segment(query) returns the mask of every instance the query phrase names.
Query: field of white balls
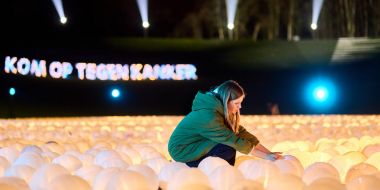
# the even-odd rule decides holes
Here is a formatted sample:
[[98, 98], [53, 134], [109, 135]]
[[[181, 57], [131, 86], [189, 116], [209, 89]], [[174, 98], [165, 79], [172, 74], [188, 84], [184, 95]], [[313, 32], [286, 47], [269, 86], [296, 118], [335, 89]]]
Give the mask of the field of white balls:
[[51, 118], [0, 119], [0, 190], [7, 190], [126, 190], [155, 190], [159, 189], [180, 190], [204, 190], [208, 189], [221, 190], [380, 190], [380, 115], [333, 115], [255, 116], [243, 115], [241, 123], [244, 127], [259, 138], [261, 143], [273, 151], [284, 151], [285, 159], [273, 162], [238, 153], [235, 166], [230, 166], [226, 161], [213, 157], [208, 157], [201, 162], [198, 168], [189, 168], [184, 164], [172, 161], [167, 149], [167, 142], [173, 130], [184, 116], [150, 116]]

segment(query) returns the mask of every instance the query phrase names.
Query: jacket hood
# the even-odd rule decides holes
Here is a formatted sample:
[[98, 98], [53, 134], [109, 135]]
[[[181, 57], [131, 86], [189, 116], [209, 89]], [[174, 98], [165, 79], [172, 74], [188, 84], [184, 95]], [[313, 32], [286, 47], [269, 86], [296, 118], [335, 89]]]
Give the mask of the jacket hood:
[[199, 91], [196, 95], [193, 101], [192, 110], [193, 111], [201, 110], [202, 109], [211, 110], [215, 110], [221, 114], [224, 115], [223, 107], [222, 103], [216, 96], [209, 92], [201, 92]]

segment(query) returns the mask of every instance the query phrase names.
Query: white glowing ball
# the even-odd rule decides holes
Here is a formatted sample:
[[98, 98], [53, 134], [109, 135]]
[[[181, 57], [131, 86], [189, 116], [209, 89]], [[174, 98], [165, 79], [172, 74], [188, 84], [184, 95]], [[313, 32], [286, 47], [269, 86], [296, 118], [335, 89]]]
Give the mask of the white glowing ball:
[[163, 158], [156, 158], [152, 159], [149, 159], [144, 161], [143, 164], [144, 164], [148, 166], [154, 170], [157, 176], [159, 174], [162, 168], [163, 167], [171, 162], [169, 162], [169, 161]]
[[367, 157], [370, 157], [372, 154], [380, 152], [380, 144], [370, 144], [372, 145], [368, 145], [362, 150], [363, 154]]
[[46, 188], [55, 177], [66, 174], [70, 174], [68, 170], [61, 166], [56, 164], [45, 164], [36, 170], [32, 176], [32, 177], [29, 184], [32, 190], [38, 190]]
[[44, 151], [46, 152], [42, 152], [41, 155], [48, 163], [51, 163], [56, 157], [61, 156], [57, 153], [49, 151]]
[[53, 179], [47, 188], [47, 189], [56, 190], [68, 190], [66, 189], [75, 190], [91, 190], [91, 186], [89, 185], [87, 181], [86, 181], [80, 177], [68, 174], [64, 174], [56, 177]]
[[360, 176], [366, 175], [370, 175], [378, 173], [379, 171], [377, 168], [369, 164], [364, 163], [360, 163], [360, 164], [354, 166], [349, 169], [346, 175], [345, 179], [345, 183], [349, 183], [352, 180]]
[[209, 186], [204, 184], [187, 184], [185, 185], [180, 187], [178, 190], [211, 190], [213, 189]]
[[29, 151], [39, 154], [41, 154], [43, 152], [41, 148], [35, 145], [27, 145], [29, 146], [25, 146], [21, 151], [21, 154], [26, 152], [30, 152]]
[[4, 157], [2, 156], [0, 156], [0, 176], [2, 176], [4, 172], [10, 165], [9, 161]]
[[3, 190], [29, 190], [29, 187], [27, 183], [22, 179], [15, 177], [0, 177], [0, 189]]
[[380, 170], [380, 161], [379, 163], [380, 157], [380, 152], [376, 152], [376, 153], [371, 154], [371, 156], [364, 162], [374, 166], [379, 170]]
[[242, 173], [246, 179], [256, 180], [260, 182], [265, 186], [267, 181], [271, 178], [277, 176], [280, 172], [280, 171], [277, 167], [272, 161], [264, 160], [248, 160], [244, 162], [238, 167], [238, 168]]
[[134, 149], [130, 146], [125, 144], [121, 144], [117, 146], [116, 149], [119, 153], [123, 153], [129, 157], [132, 161], [132, 164], [140, 164], [141, 162], [141, 156], [139, 152]]
[[266, 190], [274, 190], [287, 189], [298, 190], [302, 190], [305, 184], [304, 183], [301, 178], [292, 174], [280, 174], [276, 176], [271, 178], [270, 178], [267, 184]]
[[244, 179], [243, 175], [238, 169], [233, 167], [234, 166], [226, 165], [222, 165], [213, 170], [208, 176], [209, 176], [209, 181], [213, 189], [224, 190], [228, 190], [236, 183]]
[[232, 186], [231, 189], [232, 190], [264, 190], [264, 188], [262, 184], [260, 182], [252, 180], [245, 179], [241, 181], [240, 181]]
[[42, 166], [42, 165], [47, 163], [47, 162], [43, 157], [36, 153], [32, 152], [27, 152], [20, 154], [20, 156], [14, 161], [13, 165], [27, 165], [35, 169], [36, 169]]
[[111, 180], [117, 176], [120, 171], [118, 168], [108, 168], [101, 170], [95, 177], [92, 184], [93, 190], [105, 190], [107, 186], [107, 185]]
[[364, 162], [367, 158], [360, 152], [348, 152], [341, 156], [336, 156], [332, 158], [329, 162], [332, 165], [337, 169], [340, 175], [340, 178], [342, 182], [345, 180], [345, 177], [348, 170], [353, 166], [360, 163]]
[[332, 178], [338, 180], [340, 180], [340, 177], [338, 172], [336, 168], [331, 165], [327, 163], [319, 162], [317, 162], [313, 164], [306, 168], [302, 177], [302, 180], [308, 185], [310, 184], [317, 179], [324, 178]]
[[119, 158], [112, 158], [110, 159], [109, 159], [103, 162], [98, 166], [100, 166], [104, 168], [108, 168], [112, 167], [114, 168], [125, 169], [129, 167], [129, 163], [128, 165], [123, 159]]
[[65, 154], [55, 158], [52, 162], [52, 163], [61, 165], [62, 166], [66, 168], [69, 172], [73, 172], [83, 166], [80, 160], [74, 156], [66, 154]]
[[282, 159], [280, 160], [276, 160], [274, 163], [280, 171], [282, 173], [292, 174], [298, 176], [298, 177], [302, 177], [303, 173], [303, 170], [302, 165], [297, 166], [294, 162], [288, 160]]
[[210, 156], [205, 158], [199, 163], [198, 167], [201, 171], [207, 175], [209, 175], [217, 168], [221, 166], [229, 165], [229, 163], [225, 160], [218, 157], [214, 157]]
[[143, 175], [137, 172], [131, 171], [126, 170], [118, 173], [111, 179], [107, 185], [106, 190], [123, 190], [130, 189], [149, 190], [153, 190], [149, 183]]
[[93, 184], [93, 182], [96, 176], [102, 169], [100, 166], [94, 165], [86, 165], [88, 166], [84, 166], [74, 172], [75, 175], [80, 177], [86, 180], [89, 184]]
[[380, 181], [377, 177], [369, 175], [364, 175], [366, 176], [361, 176], [356, 178], [352, 180], [348, 183], [346, 185], [347, 190], [378, 190], [380, 186]]
[[259, 158], [247, 155], [240, 155], [242, 156], [237, 156], [236, 160], [235, 158], [235, 163], [234, 167], [238, 167], [241, 163], [247, 160], [256, 160]]
[[198, 184], [204, 185], [206, 186], [210, 186], [207, 175], [203, 173], [200, 169], [196, 168], [190, 168], [186, 169], [183, 169], [176, 173], [176, 174], [168, 183], [168, 190], [173, 190], [182, 189], [180, 188], [187, 185]]
[[142, 160], [143, 161], [156, 158], [163, 158], [165, 157], [161, 154], [153, 147], [145, 145], [134, 145], [133, 148], [134, 149], [139, 152], [140, 155]]
[[158, 177], [155, 172], [151, 167], [144, 165], [133, 165], [128, 168], [129, 171], [133, 171], [138, 173], [144, 176], [148, 182], [151, 189], [153, 190], [157, 190], [159, 186], [159, 181]]
[[10, 162], [8, 163], [13, 163], [18, 157], [20, 153], [16, 148], [10, 147], [4, 147], [0, 149], [0, 156], [4, 157], [5, 158]]
[[41, 146], [41, 148], [45, 153], [45, 151], [49, 151], [54, 152], [60, 155], [62, 155], [65, 151], [64, 147], [55, 142], [49, 142]]
[[94, 160], [94, 164], [101, 166], [101, 165], [109, 160], [114, 159], [120, 159], [120, 160], [122, 159], [121, 155], [117, 152], [113, 150], [105, 150], [98, 152]]
[[17, 177], [21, 179], [25, 180], [25, 182], [29, 183], [31, 179], [33, 174], [35, 171], [35, 169], [29, 166], [25, 165], [13, 165], [6, 170], [4, 174], [5, 177]]
[[170, 163], [162, 167], [160, 173], [158, 175], [159, 181], [167, 182], [171, 180], [177, 172], [181, 171], [180, 170], [189, 168], [186, 164], [179, 162], [170, 162]]
[[338, 181], [338, 180], [330, 178], [321, 178], [312, 182], [310, 185], [306, 186], [305, 186], [304, 190], [346, 190], [345, 186]]
[[94, 155], [88, 154], [81, 154], [79, 158], [81, 161], [83, 166], [92, 165], [93, 165], [95, 157]]

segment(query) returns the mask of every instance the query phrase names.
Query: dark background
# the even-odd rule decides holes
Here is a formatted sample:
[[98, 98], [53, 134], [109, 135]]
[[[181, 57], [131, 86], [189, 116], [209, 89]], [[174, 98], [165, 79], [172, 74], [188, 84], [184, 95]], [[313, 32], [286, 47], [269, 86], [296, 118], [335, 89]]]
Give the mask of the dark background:
[[[242, 114], [269, 114], [267, 103], [278, 103], [281, 114], [380, 114], [380, 85], [379, 42], [374, 50], [351, 55], [356, 59], [337, 64], [330, 61], [339, 38], [344, 37], [358, 38], [363, 37], [377, 39], [380, 35], [380, 0], [325, 1], [321, 12], [318, 31], [310, 31], [312, 0], [243, 0], [239, 1], [233, 40], [227, 40], [224, 0], [149, 0], [149, 20], [151, 27], [144, 38], [136, 0], [63, 0], [64, 11], [69, 20], [65, 26], [61, 24], [57, 13], [51, 0], [15, 0], [0, 2], [0, 30], [0, 117], [66, 116], [119, 115], [144, 115], [159, 114], [181, 115], [190, 112], [192, 99], [198, 90], [206, 90], [227, 80], [232, 79], [238, 81], [245, 89], [248, 95], [243, 104]], [[196, 65], [199, 79], [195, 81], [107, 81], [81, 81], [75, 78], [64, 80], [7, 74], [3, 71], [5, 56], [25, 57], [31, 59], [44, 59], [49, 63], [53, 61], [82, 62], [130, 64], [136, 62], [152, 64], [178, 64], [183, 63]], [[304, 100], [304, 90], [309, 81], [319, 77], [325, 77], [334, 82], [338, 93], [336, 103], [329, 109], [320, 110], [310, 107]], [[110, 90], [118, 86], [123, 96], [116, 100], [110, 97]], [[260, 24], [261, 28], [257, 38], [253, 38], [253, 30]], [[9, 87], [16, 87], [16, 94], [13, 98], [9, 96]], [[217, 32], [221, 27], [224, 38]], [[293, 34], [288, 35], [289, 25]], [[296, 36], [301, 41], [293, 41]]]

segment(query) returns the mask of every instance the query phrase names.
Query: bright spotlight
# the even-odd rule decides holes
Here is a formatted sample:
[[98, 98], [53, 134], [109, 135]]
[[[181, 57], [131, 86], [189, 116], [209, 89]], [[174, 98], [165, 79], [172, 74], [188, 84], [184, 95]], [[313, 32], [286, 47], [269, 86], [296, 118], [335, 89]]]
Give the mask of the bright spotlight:
[[314, 90], [313, 95], [315, 100], [321, 102], [325, 101], [328, 97], [328, 91], [325, 87], [321, 86], [323, 87], [318, 87], [315, 89]]
[[12, 96], [14, 96], [16, 92], [15, 88], [11, 87], [9, 90], [9, 94]]
[[65, 24], [67, 22], [67, 18], [64, 13], [62, 2], [62, 0], [52, 0], [55, 7], [57, 11], [60, 18], [60, 22], [63, 24]]
[[311, 29], [314, 30], [318, 29], [317, 28], [317, 24], [313, 23], [311, 25]]
[[233, 30], [234, 28], [234, 24], [233, 23], [229, 23], [227, 26], [227, 27], [229, 30]]
[[120, 96], [120, 91], [117, 89], [113, 89], [111, 93], [112, 97], [117, 98]]
[[227, 17], [227, 25], [228, 29], [232, 30], [234, 27], [234, 23], [233, 25], [235, 18], [236, 9], [238, 2], [238, 0], [226, 0]]
[[318, 29], [317, 28], [318, 19], [320, 14], [321, 9], [323, 4], [323, 0], [313, 0], [313, 4], [312, 17], [312, 21], [311, 28], [314, 30]]
[[144, 28], [148, 28], [149, 27], [148, 16], [148, 0], [137, 0], [138, 6], [140, 13], [142, 21], [142, 25]]
[[311, 81], [307, 86], [305, 92], [305, 99], [306, 103], [316, 111], [325, 111], [333, 106], [336, 101], [337, 93], [336, 88], [333, 82], [330, 80], [326, 78], [318, 78], [318, 79]]
[[66, 17], [62, 17], [61, 16], [60, 21], [62, 24], [66, 24], [67, 20], [67, 18]]
[[144, 28], [148, 28], [150, 26], [149, 22], [145, 21], [144, 21], [142, 25]]

